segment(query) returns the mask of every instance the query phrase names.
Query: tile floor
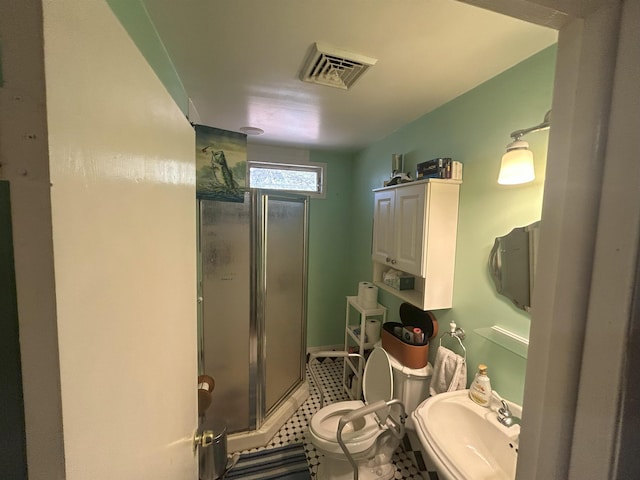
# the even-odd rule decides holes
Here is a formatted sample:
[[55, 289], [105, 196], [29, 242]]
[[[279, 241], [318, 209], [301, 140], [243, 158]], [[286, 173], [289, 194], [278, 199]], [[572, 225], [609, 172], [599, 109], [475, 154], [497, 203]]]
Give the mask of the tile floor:
[[[302, 405], [289, 421], [283, 426], [266, 446], [246, 451], [255, 451], [282, 446], [290, 443], [303, 442], [312, 477], [314, 480], [321, 457], [308, 438], [308, 423], [312, 415], [319, 409], [320, 403], [319, 393], [309, 373], [307, 377], [309, 383], [310, 395], [306, 402]], [[438, 480], [437, 474], [429, 464], [428, 458], [420, 450], [418, 439], [413, 432], [408, 432], [393, 458], [396, 467], [395, 480]], [[347, 396], [342, 387], [343, 364], [341, 359], [326, 359], [321, 362], [313, 362], [312, 367], [323, 388], [325, 405], [338, 401], [347, 400]]]

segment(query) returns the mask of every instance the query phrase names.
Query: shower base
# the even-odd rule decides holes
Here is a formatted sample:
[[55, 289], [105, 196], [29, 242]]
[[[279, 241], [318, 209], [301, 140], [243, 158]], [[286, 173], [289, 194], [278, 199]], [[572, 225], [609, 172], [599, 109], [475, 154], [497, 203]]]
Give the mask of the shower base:
[[261, 447], [267, 445], [269, 441], [307, 399], [309, 395], [309, 387], [306, 380], [278, 407], [268, 417], [260, 429], [252, 431], [235, 433], [228, 436], [227, 443], [227, 451], [233, 452]]

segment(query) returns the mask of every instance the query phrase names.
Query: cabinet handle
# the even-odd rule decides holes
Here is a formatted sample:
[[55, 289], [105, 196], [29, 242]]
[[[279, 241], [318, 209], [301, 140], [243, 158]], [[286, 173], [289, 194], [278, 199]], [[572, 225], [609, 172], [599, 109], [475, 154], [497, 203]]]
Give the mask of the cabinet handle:
[[394, 259], [391, 260], [392, 265], [395, 265], [396, 264], [396, 260]]
[[391, 262], [391, 258], [390, 257], [386, 257], [386, 262], [389, 263]]

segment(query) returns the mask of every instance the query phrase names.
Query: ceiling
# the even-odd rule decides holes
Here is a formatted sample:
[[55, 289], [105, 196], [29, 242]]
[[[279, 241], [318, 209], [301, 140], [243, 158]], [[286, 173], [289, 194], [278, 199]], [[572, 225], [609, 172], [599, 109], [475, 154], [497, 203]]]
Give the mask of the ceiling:
[[[556, 42], [557, 32], [452, 0], [185, 0], [142, 0], [197, 113], [190, 118], [197, 123], [233, 131], [248, 126], [264, 129], [264, 135], [250, 137], [250, 142], [311, 148], [354, 149], [365, 147]], [[376, 64], [370, 68], [347, 90], [302, 82], [299, 78], [304, 59], [315, 42], [377, 59]]]

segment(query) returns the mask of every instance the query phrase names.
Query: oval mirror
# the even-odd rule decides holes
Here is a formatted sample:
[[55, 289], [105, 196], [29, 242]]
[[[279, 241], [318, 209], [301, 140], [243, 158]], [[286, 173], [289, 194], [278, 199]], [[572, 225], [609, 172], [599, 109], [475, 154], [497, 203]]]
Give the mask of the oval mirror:
[[507, 297], [518, 307], [526, 311], [530, 311], [537, 251], [537, 242], [540, 222], [538, 221], [526, 226], [514, 228], [509, 234], [496, 238], [489, 259], [489, 270], [497, 292]]

